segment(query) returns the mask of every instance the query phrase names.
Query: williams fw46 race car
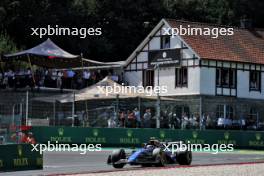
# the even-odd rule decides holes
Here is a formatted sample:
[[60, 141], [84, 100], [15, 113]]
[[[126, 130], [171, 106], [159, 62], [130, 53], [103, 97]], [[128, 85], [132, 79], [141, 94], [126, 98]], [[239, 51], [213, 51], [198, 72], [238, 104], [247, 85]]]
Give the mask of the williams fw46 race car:
[[[175, 164], [177, 163], [181, 165], [190, 165], [192, 161], [192, 152], [187, 150], [181, 150], [173, 151], [169, 149], [169, 145], [168, 143], [160, 142], [157, 140], [153, 140], [151, 139], [148, 143], [144, 144], [143, 143], [143, 147], [137, 150], [130, 153], [126, 153], [124, 149], [118, 149], [113, 151], [111, 155], [109, 155], [107, 162], [107, 163], [112, 165], [115, 168], [123, 168], [126, 164], [135, 165], [140, 165], [144, 167], [153, 166], [157, 166], [161, 167], [166, 165], [169, 164]], [[173, 144], [179, 143], [181, 142], [173, 142]]]

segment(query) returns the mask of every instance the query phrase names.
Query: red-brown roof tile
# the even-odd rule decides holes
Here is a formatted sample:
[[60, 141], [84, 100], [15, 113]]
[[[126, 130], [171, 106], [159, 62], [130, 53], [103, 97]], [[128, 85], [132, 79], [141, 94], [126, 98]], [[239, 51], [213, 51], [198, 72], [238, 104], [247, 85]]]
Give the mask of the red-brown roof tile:
[[[264, 30], [258, 29], [243, 29], [234, 27], [234, 35], [228, 36], [220, 36], [220, 34], [218, 38], [212, 38], [212, 36], [198, 35], [187, 35], [181, 36], [190, 47], [203, 59], [204, 59], [241, 62], [253, 63], [260, 64], [264, 64]], [[219, 28], [224, 27], [228, 28], [228, 26], [223, 26], [211, 24], [200, 23], [167, 19], [166, 20], [172, 28], [179, 28], [180, 25], [187, 28], [187, 24], [191, 27], [208, 28]]]

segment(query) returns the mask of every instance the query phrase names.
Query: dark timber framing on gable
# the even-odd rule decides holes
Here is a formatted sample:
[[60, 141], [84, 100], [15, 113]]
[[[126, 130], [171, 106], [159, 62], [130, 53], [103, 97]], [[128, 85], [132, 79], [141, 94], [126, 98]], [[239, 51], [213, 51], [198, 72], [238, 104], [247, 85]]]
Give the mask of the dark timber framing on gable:
[[[139, 70], [138, 69], [137, 63], [141, 63], [143, 62], [138, 62], [138, 57], [139, 53], [144, 52], [145, 52], [149, 53], [150, 49], [150, 44], [149, 46], [151, 39], [158, 37], [159, 38], [165, 36], [172, 36], [172, 34], [168, 35], [162, 35], [161, 30], [161, 29], [165, 24], [163, 23], [160, 28], [157, 29], [158, 32], [159, 30], [159, 35], [155, 35], [155, 34], [149, 37], [147, 43], [143, 46], [141, 51], [137, 51], [134, 53], [136, 53], [134, 58], [132, 59], [131, 60], [124, 68], [125, 68], [125, 72], [130, 71], [141, 71]], [[182, 45], [181, 49], [188, 49], [188, 47], [184, 45], [183, 41], [181, 41]], [[136, 69], [131, 69], [131, 64], [133, 64], [136, 63]], [[147, 50], [144, 50], [144, 49], [147, 45]], [[197, 58], [191, 58], [195, 60]], [[129, 70], [126, 69], [129, 67]], [[135, 62], [132, 61], [136, 60], [135, 61]]]

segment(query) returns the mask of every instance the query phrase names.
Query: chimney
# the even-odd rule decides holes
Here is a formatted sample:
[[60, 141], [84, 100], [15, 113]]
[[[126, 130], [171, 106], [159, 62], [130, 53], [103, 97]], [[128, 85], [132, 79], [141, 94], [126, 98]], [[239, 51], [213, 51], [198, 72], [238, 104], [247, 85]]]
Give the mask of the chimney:
[[243, 18], [241, 19], [240, 20], [240, 27], [244, 29], [252, 29], [253, 28], [252, 19]]

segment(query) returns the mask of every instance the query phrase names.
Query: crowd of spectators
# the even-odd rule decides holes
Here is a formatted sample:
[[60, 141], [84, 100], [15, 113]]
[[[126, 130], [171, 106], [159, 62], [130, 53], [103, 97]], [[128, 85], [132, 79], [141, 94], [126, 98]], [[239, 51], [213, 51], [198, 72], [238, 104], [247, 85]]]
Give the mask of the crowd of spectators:
[[[264, 127], [262, 123], [258, 123], [256, 119], [249, 117], [245, 119], [244, 118], [236, 119], [224, 118], [218, 117], [220, 118], [215, 118], [211, 117], [209, 113], [203, 114], [200, 120], [199, 113], [189, 114], [184, 112], [179, 116], [172, 112], [165, 115], [162, 111], [161, 113], [160, 122], [160, 128], [181, 129], [232, 129], [236, 130], [240, 129], [245, 130], [257, 130]], [[156, 128], [156, 124], [157, 120], [155, 115], [154, 108], [146, 108], [142, 115], [136, 107], [134, 110], [128, 110], [120, 111], [117, 119], [113, 118], [108, 118], [108, 127], [116, 127], [137, 128]]]
[[[119, 112], [117, 120], [113, 118], [109, 118], [108, 121], [108, 127], [118, 127], [137, 128], [156, 128], [157, 119], [155, 115], [154, 110], [153, 108], [146, 108], [142, 115], [140, 112], [137, 108], [134, 108], [134, 110], [127, 110], [121, 111]], [[163, 128], [173, 128], [178, 129], [182, 128], [183, 129], [190, 128], [194, 129], [199, 127], [199, 117], [195, 115], [189, 118], [186, 113], [183, 113], [181, 117], [182, 118], [178, 118], [175, 113], [167, 116], [166, 117], [163, 113], [160, 118], [160, 127]]]
[[85, 70], [80, 70], [76, 71], [71, 69], [66, 70], [48, 69], [37, 69], [32, 73], [31, 68], [21, 69], [18, 70], [8, 69], [5, 71], [0, 71], [0, 89], [11, 88], [15, 88], [13, 89], [19, 88], [32, 87], [30, 88], [37, 87], [44, 87], [64, 89], [80, 89], [94, 84], [101, 80], [106, 76], [110, 76], [113, 80], [118, 82], [121, 79], [116, 75], [114, 75], [110, 72], [103, 72], [100, 70], [91, 71], [87, 69]]

